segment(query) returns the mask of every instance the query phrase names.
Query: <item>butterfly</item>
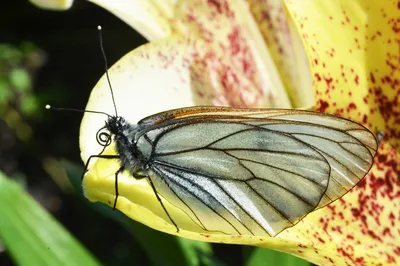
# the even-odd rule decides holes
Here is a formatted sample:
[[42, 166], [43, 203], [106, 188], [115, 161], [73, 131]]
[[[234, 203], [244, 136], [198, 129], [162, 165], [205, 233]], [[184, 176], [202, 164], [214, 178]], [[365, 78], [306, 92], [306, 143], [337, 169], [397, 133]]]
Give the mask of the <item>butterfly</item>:
[[177, 232], [182, 228], [169, 213], [163, 202], [167, 201], [187, 215], [199, 228], [201, 232], [219, 233], [231, 235], [248, 235], [275, 236], [285, 229], [294, 225], [311, 212], [323, 207], [341, 197], [354, 187], [370, 171], [377, 148], [377, 141], [373, 133], [360, 124], [337, 116], [316, 112], [291, 109], [245, 109], [224, 107], [198, 106], [165, 111], [145, 118], [134, 125], [119, 115], [109, 116], [104, 125], [97, 133], [97, 140], [104, 148], [115, 142], [117, 155], [91, 155], [86, 164], [86, 170], [92, 158], [104, 158], [120, 161], [120, 168], [115, 174], [115, 194], [114, 209], [118, 199], [118, 175], [124, 171], [128, 171], [134, 179], [147, 179], [149, 184], [171, 223], [176, 227]]

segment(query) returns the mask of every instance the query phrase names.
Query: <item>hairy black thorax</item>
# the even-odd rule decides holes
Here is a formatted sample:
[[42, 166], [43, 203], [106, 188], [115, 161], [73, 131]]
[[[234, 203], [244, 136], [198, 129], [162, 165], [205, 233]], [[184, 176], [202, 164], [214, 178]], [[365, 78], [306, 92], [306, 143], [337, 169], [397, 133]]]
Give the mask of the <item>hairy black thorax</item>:
[[132, 124], [127, 121], [123, 118], [119, 116], [111, 116], [106, 122], [106, 129], [110, 132], [113, 139], [116, 145], [118, 154], [122, 165], [122, 170], [126, 169], [130, 171], [135, 177], [139, 177], [145, 172], [148, 167], [148, 163], [146, 159], [138, 148], [136, 141], [136, 136], [138, 132], [140, 127], [138, 125]]

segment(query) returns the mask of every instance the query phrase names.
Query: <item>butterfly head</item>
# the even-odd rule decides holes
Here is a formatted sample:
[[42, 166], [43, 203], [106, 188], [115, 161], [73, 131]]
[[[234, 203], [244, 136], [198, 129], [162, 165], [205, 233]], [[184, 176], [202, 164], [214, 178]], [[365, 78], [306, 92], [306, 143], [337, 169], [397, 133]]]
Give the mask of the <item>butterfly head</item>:
[[123, 130], [124, 126], [127, 123], [125, 119], [119, 116], [110, 116], [106, 122], [106, 124], [105, 128], [113, 135], [120, 135]]
[[96, 135], [97, 140], [98, 144], [104, 147], [108, 146], [111, 144], [112, 140], [112, 136], [114, 136], [114, 138], [119, 138], [123, 133], [124, 126], [126, 123], [125, 119], [119, 116], [110, 116], [109, 114], [108, 118], [105, 123], [105, 126], [99, 129]]
[[134, 141], [136, 134], [138, 130], [138, 126], [130, 123], [122, 117], [120, 116], [110, 116], [106, 122], [105, 127], [114, 138], [115, 140], [124, 142], [127, 144], [134, 143]]

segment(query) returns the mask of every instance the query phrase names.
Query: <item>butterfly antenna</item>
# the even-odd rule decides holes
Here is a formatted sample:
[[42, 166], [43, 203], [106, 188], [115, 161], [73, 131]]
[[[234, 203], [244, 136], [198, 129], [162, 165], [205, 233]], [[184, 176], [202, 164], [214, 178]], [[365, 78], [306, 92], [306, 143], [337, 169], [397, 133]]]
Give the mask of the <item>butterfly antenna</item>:
[[90, 113], [101, 114], [105, 115], [109, 117], [113, 117], [112, 116], [104, 112], [99, 111], [85, 110], [76, 109], [70, 108], [61, 108], [53, 107], [49, 105], [47, 105], [44, 107], [48, 110], [61, 111], [69, 111], [81, 113]]
[[110, 80], [108, 70], [108, 63], [104, 49], [103, 43], [102, 32], [102, 28], [100, 25], [96, 28], [98, 29], [100, 48], [103, 56], [105, 67], [105, 71], [111, 94], [114, 107], [115, 111], [115, 116], [118, 116], [117, 111], [114, 95]]

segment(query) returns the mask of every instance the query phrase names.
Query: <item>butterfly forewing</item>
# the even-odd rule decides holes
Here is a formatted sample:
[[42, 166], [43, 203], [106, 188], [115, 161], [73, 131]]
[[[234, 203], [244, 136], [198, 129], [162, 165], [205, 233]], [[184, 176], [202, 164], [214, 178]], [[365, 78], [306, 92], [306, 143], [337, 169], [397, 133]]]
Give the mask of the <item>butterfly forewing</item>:
[[372, 133], [362, 126], [348, 120], [329, 115], [306, 111], [274, 109], [239, 109], [215, 107], [191, 107], [164, 112], [144, 119], [138, 123], [144, 129], [138, 140], [138, 147], [148, 159], [153, 181], [159, 194], [164, 198], [187, 214], [199, 227], [199, 231], [218, 232], [228, 234], [259, 235], [275, 235], [296, 223], [313, 210], [324, 206], [344, 195], [361, 180], [370, 169], [377, 146], [375, 139]]

